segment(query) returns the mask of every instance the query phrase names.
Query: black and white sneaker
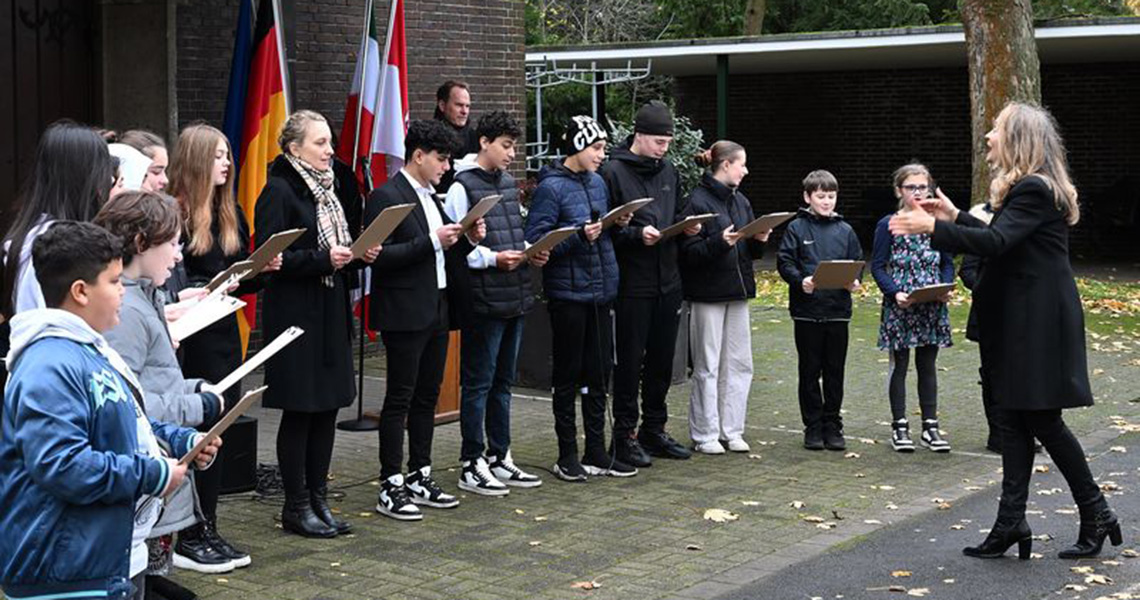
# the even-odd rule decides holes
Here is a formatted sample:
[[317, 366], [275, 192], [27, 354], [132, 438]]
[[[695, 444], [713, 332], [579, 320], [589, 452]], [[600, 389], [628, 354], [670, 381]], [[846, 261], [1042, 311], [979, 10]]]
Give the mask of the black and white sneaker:
[[376, 511], [391, 518], [404, 521], [415, 521], [422, 520], [423, 516], [420, 510], [413, 502], [409, 494], [402, 475], [396, 474], [381, 483], [382, 489], [379, 496]]
[[500, 482], [508, 486], [523, 488], [532, 488], [542, 486], [542, 480], [538, 477], [522, 470], [516, 466], [509, 450], [504, 457], [493, 459], [490, 465], [490, 472]]
[[923, 421], [923, 430], [920, 439], [920, 443], [925, 447], [935, 452], [949, 452], [951, 449], [950, 443], [941, 437], [938, 421], [934, 419], [928, 419]]
[[910, 436], [909, 425], [906, 418], [902, 418], [892, 422], [891, 446], [896, 452], [909, 453], [914, 452], [915, 446], [913, 441]]
[[459, 505], [459, 500], [455, 496], [445, 493], [430, 476], [431, 466], [426, 466], [416, 471], [408, 474], [406, 485], [412, 502], [418, 505], [444, 509], [454, 508]]
[[638, 475], [638, 469], [632, 466], [618, 460], [613, 456], [601, 451], [593, 453], [590, 453], [583, 457], [581, 463], [587, 474], [591, 476], [600, 476], [605, 475], [617, 477], [630, 477]]
[[555, 464], [552, 469], [555, 476], [559, 479], [569, 482], [585, 482], [588, 477], [587, 472], [575, 456], [571, 456], [566, 458], [561, 458]]
[[462, 468], [457, 485], [461, 489], [476, 494], [488, 496], [504, 496], [510, 492], [506, 485], [495, 477], [489, 469], [486, 461], [482, 456], [474, 460], [462, 461]]

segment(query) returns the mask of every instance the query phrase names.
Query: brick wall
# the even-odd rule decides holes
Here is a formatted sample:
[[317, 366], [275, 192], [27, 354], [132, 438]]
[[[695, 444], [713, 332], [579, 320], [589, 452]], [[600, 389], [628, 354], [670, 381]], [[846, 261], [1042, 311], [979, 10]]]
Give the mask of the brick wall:
[[[524, 3], [520, 0], [448, 0], [432, 2], [405, 2], [405, 26], [408, 43], [409, 97], [411, 119], [432, 117], [435, 89], [447, 78], [461, 78], [470, 83], [474, 116], [496, 109], [509, 110], [517, 119], [525, 120], [524, 57]], [[290, 45], [286, 48], [295, 90], [294, 107], [318, 110], [328, 118], [335, 133], [340, 130], [363, 25], [364, 0], [282, 0]], [[224, 108], [237, 14], [238, 0], [195, 0], [178, 5], [177, 20], [178, 33], [177, 80], [179, 125], [201, 119], [220, 126]], [[375, 0], [374, 7], [382, 36], [387, 24], [389, 1]]]
[[[877, 219], [894, 209], [889, 177], [896, 167], [914, 158], [928, 164], [938, 182], [953, 199], [966, 202], [970, 187], [970, 132], [968, 84], [965, 69], [941, 69], [732, 75], [729, 84], [729, 138], [747, 147], [751, 173], [742, 186], [758, 211], [789, 210], [802, 204], [800, 181], [811, 169], [824, 168], [835, 173], [840, 183], [839, 210], [849, 219], [868, 247]], [[1140, 105], [1140, 63], [1107, 64], [1045, 65], [1042, 72], [1044, 102], [1056, 115], [1067, 141], [1073, 174], [1083, 200], [1120, 201], [1104, 195], [1124, 174], [1140, 174], [1140, 114], [1132, 108]], [[679, 113], [689, 115], [711, 141], [716, 129], [715, 77], [688, 77], [677, 79], [674, 90]], [[1092, 218], [1072, 231], [1074, 253], [1125, 254], [1130, 234], [1122, 230], [1094, 228]]]

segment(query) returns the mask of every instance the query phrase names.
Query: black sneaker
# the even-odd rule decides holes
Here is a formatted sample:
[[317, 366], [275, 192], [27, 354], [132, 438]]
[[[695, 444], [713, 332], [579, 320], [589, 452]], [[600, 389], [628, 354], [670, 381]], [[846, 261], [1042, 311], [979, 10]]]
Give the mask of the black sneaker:
[[236, 568], [243, 568], [251, 565], [251, 558], [249, 554], [236, 548], [223, 538], [218, 533], [215, 523], [207, 519], [202, 522], [202, 534], [209, 544], [222, 555], [230, 558]]
[[413, 503], [420, 505], [443, 509], [456, 508], [459, 504], [459, 500], [455, 496], [445, 493], [430, 476], [431, 466], [426, 466], [409, 474], [406, 481], [406, 486]]
[[638, 468], [648, 467], [652, 465], [652, 461], [649, 455], [641, 445], [636, 437], [631, 434], [614, 436], [611, 446], [611, 454], [615, 454], [618, 460]]
[[510, 491], [506, 485], [497, 479], [490, 471], [486, 461], [482, 456], [473, 460], [463, 461], [461, 473], [457, 485], [461, 489], [476, 494], [488, 496], [506, 496]]
[[638, 469], [617, 459], [617, 458], [600, 450], [596, 452], [588, 452], [583, 458], [581, 463], [587, 474], [593, 476], [598, 476], [607, 475], [617, 477], [630, 477], [638, 475]]
[[514, 462], [509, 449], [502, 458], [495, 458], [491, 461], [490, 468], [491, 474], [502, 483], [508, 486], [523, 488], [532, 488], [542, 486], [542, 480], [538, 477], [532, 474], [526, 472], [519, 468]]
[[827, 450], [838, 451], [847, 449], [841, 421], [830, 421], [824, 423], [822, 433], [824, 442], [824, 446]]
[[691, 458], [693, 452], [664, 432], [648, 432], [643, 430], [638, 433], [637, 440], [642, 448], [651, 456], [682, 460]]
[[914, 452], [915, 446], [913, 441], [910, 436], [909, 425], [906, 418], [902, 418], [892, 422], [891, 446], [896, 452], [909, 453]]
[[235, 567], [234, 561], [217, 550], [209, 543], [203, 534], [201, 525], [196, 525], [187, 529], [181, 534], [173, 550], [173, 565], [178, 568], [209, 574], [220, 574], [232, 572]]
[[824, 450], [824, 443], [821, 426], [817, 424], [805, 427], [803, 444], [804, 448], [811, 450]]
[[934, 419], [927, 419], [923, 421], [923, 430], [920, 439], [920, 443], [925, 447], [935, 452], [950, 452], [951, 448], [949, 442], [941, 437], [939, 429], [938, 421]]
[[408, 492], [402, 475], [396, 474], [383, 481], [381, 485], [382, 489], [375, 510], [381, 514], [397, 520], [408, 521], [422, 520], [423, 516], [420, 510], [413, 502]]
[[552, 469], [555, 476], [559, 479], [569, 482], [585, 482], [589, 476], [575, 455], [570, 457], [560, 458], [555, 464]]

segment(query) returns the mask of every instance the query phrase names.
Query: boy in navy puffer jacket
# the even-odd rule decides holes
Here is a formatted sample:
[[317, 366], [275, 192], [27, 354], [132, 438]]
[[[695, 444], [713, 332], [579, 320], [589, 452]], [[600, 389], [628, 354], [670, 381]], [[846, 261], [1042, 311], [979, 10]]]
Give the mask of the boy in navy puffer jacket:
[[[565, 159], [543, 169], [531, 203], [526, 226], [526, 241], [533, 244], [553, 229], [571, 226], [582, 229], [552, 249], [549, 260], [543, 271], [543, 284], [553, 331], [553, 408], [559, 447], [559, 458], [553, 470], [556, 477], [566, 481], [584, 481], [588, 475], [633, 475], [637, 470], [610, 458], [605, 451], [604, 437], [607, 381], [612, 367], [613, 303], [618, 291], [618, 268], [609, 232], [603, 232], [601, 220], [608, 208], [607, 188], [597, 171], [605, 155], [606, 134], [603, 128], [589, 116], [573, 117], [564, 140]], [[583, 460], [578, 460], [575, 401], [579, 388], [584, 388], [582, 395], [586, 446]], [[623, 228], [629, 221], [628, 216], [617, 224]]]

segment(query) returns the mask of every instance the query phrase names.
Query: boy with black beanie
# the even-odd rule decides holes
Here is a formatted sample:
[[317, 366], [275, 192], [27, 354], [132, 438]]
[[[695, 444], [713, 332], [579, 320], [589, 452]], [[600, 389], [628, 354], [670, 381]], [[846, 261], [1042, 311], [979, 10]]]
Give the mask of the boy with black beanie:
[[[640, 198], [654, 198], [653, 202], [634, 213], [629, 226], [615, 229], [613, 236], [621, 277], [616, 305], [616, 360], [613, 391], [615, 420], [611, 452], [621, 461], [640, 468], [651, 465], [650, 455], [679, 459], [688, 459], [692, 453], [666, 433], [667, 411], [665, 401], [672, 379], [673, 359], [682, 301], [682, 287], [677, 260], [677, 239], [661, 240], [660, 231], [682, 219], [688, 202], [680, 195], [680, 175], [665, 157], [673, 136], [673, 117], [668, 107], [659, 101], [651, 101], [637, 110], [633, 134], [614, 149], [601, 174], [607, 185], [612, 208]], [[642, 396], [640, 430], [635, 434], [639, 419], [638, 390]], [[697, 235], [700, 225], [685, 230], [684, 235]]]

